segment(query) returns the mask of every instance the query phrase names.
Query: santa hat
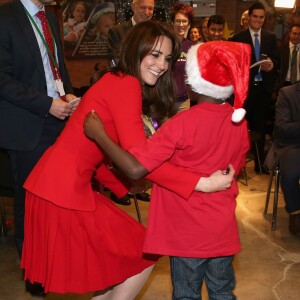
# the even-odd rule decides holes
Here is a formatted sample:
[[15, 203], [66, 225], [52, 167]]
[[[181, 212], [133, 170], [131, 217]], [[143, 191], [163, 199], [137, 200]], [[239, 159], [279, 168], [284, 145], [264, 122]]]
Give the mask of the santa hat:
[[244, 118], [246, 111], [242, 108], [248, 93], [250, 66], [251, 49], [248, 44], [223, 41], [213, 41], [202, 44], [198, 44], [191, 47], [187, 54], [186, 70], [187, 76], [186, 82], [191, 86], [191, 89], [197, 93], [223, 100], [227, 99], [234, 92], [234, 111], [232, 117], [233, 122], [238, 123]]

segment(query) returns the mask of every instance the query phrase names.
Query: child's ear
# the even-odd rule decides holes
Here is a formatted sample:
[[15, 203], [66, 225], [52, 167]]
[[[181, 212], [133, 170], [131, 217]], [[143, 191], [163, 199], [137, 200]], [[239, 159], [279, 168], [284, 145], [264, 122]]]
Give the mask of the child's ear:
[[191, 102], [193, 102], [197, 103], [199, 96], [199, 94], [193, 91], [190, 85], [187, 84], [186, 86], [187, 86], [188, 95], [189, 97]]

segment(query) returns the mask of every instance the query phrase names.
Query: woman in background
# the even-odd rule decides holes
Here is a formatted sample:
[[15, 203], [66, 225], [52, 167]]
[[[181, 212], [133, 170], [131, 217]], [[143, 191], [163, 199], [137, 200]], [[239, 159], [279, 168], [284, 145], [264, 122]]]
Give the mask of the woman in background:
[[201, 42], [207, 42], [208, 38], [208, 29], [207, 25], [209, 18], [210, 17], [206, 17], [202, 19], [200, 25], [201, 38]]
[[190, 108], [190, 100], [188, 95], [186, 86], [185, 81], [185, 73], [186, 55], [189, 48], [194, 44], [190, 40], [186, 38], [188, 29], [193, 17], [194, 12], [192, 6], [181, 3], [179, 3], [174, 5], [171, 9], [170, 14], [170, 18], [172, 22], [174, 31], [179, 39], [182, 47], [180, 56], [177, 62], [175, 67], [174, 76], [176, 84], [177, 91], [176, 108], [178, 112], [181, 111], [186, 110]]
[[187, 36], [189, 40], [193, 42], [193, 44], [197, 44], [201, 42], [201, 35], [199, 27], [196, 25], [191, 25]]

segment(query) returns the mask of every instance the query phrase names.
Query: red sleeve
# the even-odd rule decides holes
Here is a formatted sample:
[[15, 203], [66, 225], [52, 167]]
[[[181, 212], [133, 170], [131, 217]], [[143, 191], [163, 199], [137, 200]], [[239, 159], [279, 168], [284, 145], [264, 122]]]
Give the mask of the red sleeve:
[[233, 166], [235, 170], [236, 174], [239, 174], [241, 169], [245, 166], [246, 162], [246, 155], [250, 148], [250, 138], [249, 134], [248, 127], [246, 120], [243, 120], [243, 124], [241, 124], [242, 128], [242, 129], [241, 148], [239, 160], [237, 160], [235, 165], [233, 165]]
[[99, 168], [98, 167], [97, 172], [94, 178], [98, 181], [105, 186], [119, 197], [121, 197], [125, 195], [128, 191], [128, 189], [124, 183], [118, 179], [114, 172], [107, 168], [106, 164], [101, 164]]
[[[142, 91], [139, 83], [137, 79], [126, 75], [121, 81], [121, 83], [117, 90], [114, 90], [114, 98], [108, 104], [112, 115], [120, 146], [126, 150], [131, 146], [142, 141], [146, 141], [146, 138], [141, 117], [142, 113]], [[187, 199], [193, 191], [200, 178], [200, 176], [185, 169], [168, 163], [165, 163], [146, 177], [148, 179], [176, 193], [183, 198]]]

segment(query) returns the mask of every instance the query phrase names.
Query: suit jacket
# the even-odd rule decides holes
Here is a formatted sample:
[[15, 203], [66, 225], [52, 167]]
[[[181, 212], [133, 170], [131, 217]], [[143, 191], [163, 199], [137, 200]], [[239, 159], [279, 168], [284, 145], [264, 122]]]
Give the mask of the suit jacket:
[[108, 59], [110, 60], [115, 59], [119, 57], [120, 47], [120, 45], [125, 35], [133, 26], [131, 19], [126, 22], [116, 25], [109, 29], [108, 36]]
[[[263, 83], [264, 81], [264, 86], [269, 93], [273, 92], [275, 83], [278, 66], [279, 57], [277, 48], [276, 37], [273, 33], [265, 30], [261, 30], [261, 46], [260, 44], [262, 54], [266, 54], [272, 61], [274, 65], [273, 70], [269, 72], [261, 71], [262, 77]], [[250, 31], [251, 30], [247, 29], [234, 35], [232, 38], [232, 41], [246, 43], [250, 45], [252, 49], [251, 61], [251, 65], [255, 63], [256, 61], [254, 47]], [[255, 67], [250, 70], [250, 77], [249, 84], [253, 83], [256, 74], [257, 74], [259, 67]]]
[[280, 69], [278, 84], [278, 89], [284, 86], [284, 84], [286, 80], [287, 73], [289, 69], [290, 61], [290, 52], [289, 43], [285, 44], [284, 44], [282, 48], [281, 58]]
[[283, 154], [290, 148], [296, 148], [300, 149], [300, 83], [298, 83], [293, 85], [281, 88], [279, 91], [279, 93], [276, 105], [275, 135], [275, 140], [276, 142], [275, 147], [277, 158], [280, 159]]
[[[52, 98], [47, 95], [47, 88], [43, 64], [37, 40], [33, 29], [22, 4], [19, 0], [15, 0], [0, 7], [0, 147], [12, 150], [17, 150], [22, 151], [31, 150], [39, 143], [46, 120], [55, 128], [63, 128], [65, 122], [55, 118], [48, 113], [52, 103]], [[52, 30], [57, 48], [58, 62], [66, 93], [72, 93], [72, 88], [66, 68], [64, 64], [63, 51], [60, 36], [60, 29], [56, 18], [53, 14], [46, 12], [47, 18]]]

